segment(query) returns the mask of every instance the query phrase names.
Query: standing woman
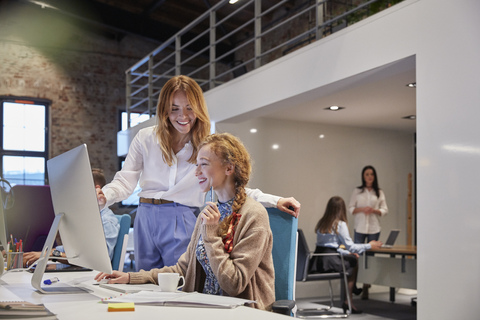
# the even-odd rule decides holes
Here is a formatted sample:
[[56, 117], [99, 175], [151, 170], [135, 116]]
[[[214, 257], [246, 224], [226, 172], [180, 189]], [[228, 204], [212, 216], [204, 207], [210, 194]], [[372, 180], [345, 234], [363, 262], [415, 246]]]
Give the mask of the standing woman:
[[[358, 271], [358, 258], [361, 253], [372, 248], [379, 248], [382, 243], [373, 239], [366, 244], [355, 244], [350, 237], [347, 223], [346, 208], [344, 200], [338, 196], [333, 196], [328, 202], [323, 216], [318, 222], [315, 228], [317, 236], [316, 248], [315, 253], [333, 253], [338, 252], [343, 255], [346, 269], [349, 275], [347, 279], [348, 283], [348, 292], [352, 306], [352, 313], [361, 313], [362, 311], [356, 309], [353, 305], [352, 293]], [[341, 262], [341, 258], [337, 255], [320, 257], [317, 260], [317, 271], [324, 272], [342, 272], [343, 268]], [[345, 302], [342, 306], [345, 313], [348, 307]], [[340, 249], [342, 245], [344, 248]]]
[[[202, 90], [192, 78], [180, 75], [172, 78], [162, 87], [156, 111], [157, 125], [140, 130], [132, 141], [122, 170], [117, 172], [112, 182], [101, 189], [97, 188], [97, 195], [100, 207], [109, 206], [130, 197], [138, 183], [141, 187], [139, 204], [134, 223], [134, 245], [136, 270], [157, 268], [175, 264], [180, 256], [185, 252], [196, 222], [196, 214], [204, 203], [205, 193], [198, 188], [195, 176], [195, 163], [200, 142], [210, 133], [210, 121]], [[283, 211], [298, 215], [301, 205], [293, 198], [282, 198], [262, 193], [259, 189], [248, 191], [266, 206], [276, 206]], [[294, 206], [294, 211], [287, 209]]]
[[115, 271], [111, 274], [99, 273], [95, 278], [96, 280], [109, 279], [109, 283], [158, 283], [158, 273], [178, 273], [185, 277], [184, 292], [201, 292], [206, 294], [231, 296], [256, 301], [251, 307], [269, 310], [275, 300], [274, 275], [272, 252], [273, 240], [267, 212], [261, 204], [247, 196], [245, 187], [249, 180], [251, 169], [250, 156], [242, 143], [230, 133], [209, 135], [199, 148], [195, 173], [197, 177], [197, 188], [205, 192], [212, 188], [218, 197], [218, 203], [208, 202], [199, 216], [187, 250], [174, 265], [158, 269], [128, 273]]
[[[379, 239], [381, 229], [380, 224], [380, 218], [388, 213], [388, 209], [385, 198], [384, 192], [380, 189], [375, 168], [370, 165], [363, 167], [361, 176], [362, 180], [362, 185], [354, 189], [350, 201], [348, 209], [350, 213], [354, 216], [354, 243], [364, 243]], [[364, 284], [363, 289], [362, 299], [368, 299], [368, 292], [369, 284]], [[359, 288], [354, 291], [360, 292]]]

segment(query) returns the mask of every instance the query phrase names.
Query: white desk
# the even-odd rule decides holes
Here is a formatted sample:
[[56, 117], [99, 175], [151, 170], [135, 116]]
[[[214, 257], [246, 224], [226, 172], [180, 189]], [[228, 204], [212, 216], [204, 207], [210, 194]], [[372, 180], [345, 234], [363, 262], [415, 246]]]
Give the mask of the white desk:
[[401, 288], [416, 289], [417, 280], [416, 255], [416, 246], [395, 246], [391, 248], [374, 249], [367, 251], [375, 254], [374, 256], [370, 256], [365, 253], [359, 257], [359, 266], [357, 282], [381, 285], [390, 287], [390, 301], [395, 302], [395, 288]]
[[47, 295], [39, 293], [31, 286], [30, 282], [32, 274], [27, 272], [16, 272], [4, 274], [0, 280], [0, 301], [22, 300], [34, 303], [42, 303], [61, 320], [72, 320], [137, 319], [145, 320], [154, 318], [169, 319], [195, 319], [199, 320], [206, 319], [218, 319], [241, 320], [248, 319], [277, 320], [291, 318], [286, 316], [242, 306], [232, 309], [199, 308], [185, 307], [171, 307], [136, 305], [134, 312], [107, 312], [108, 304], [100, 302], [101, 298], [107, 298], [119, 293], [97, 287], [93, 279], [97, 272], [78, 272], [46, 273], [44, 279], [59, 277], [60, 283], [69, 284], [78, 284], [91, 290], [91, 293], [52, 295]]

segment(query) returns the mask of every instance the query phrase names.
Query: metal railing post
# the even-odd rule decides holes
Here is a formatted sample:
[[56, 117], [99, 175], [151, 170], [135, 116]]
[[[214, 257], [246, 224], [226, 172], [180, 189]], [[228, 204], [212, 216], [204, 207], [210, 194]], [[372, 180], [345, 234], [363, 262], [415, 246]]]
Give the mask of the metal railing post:
[[321, 26], [323, 24], [324, 20], [324, 14], [326, 5], [326, 1], [324, 0], [317, 0], [316, 3], [316, 40], [317, 40], [321, 39], [323, 35], [321, 33], [319, 26]]
[[126, 103], [127, 123], [127, 129], [130, 128], [130, 117], [131, 97], [131, 71], [127, 71], [126, 74]]
[[209, 88], [212, 89], [215, 87], [216, 69], [216, 61], [215, 63], [216, 55], [216, 43], [215, 45], [216, 39], [216, 11], [212, 10], [210, 13], [210, 38], [209, 42], [210, 46], [209, 51], [209, 60], [210, 58], [209, 67]]
[[254, 20], [255, 18], [254, 27], [254, 35], [255, 39], [254, 44], [254, 56], [255, 58], [254, 63], [254, 67], [255, 69], [260, 67], [261, 65], [261, 34], [262, 30], [261, 17], [261, 0], [255, 0], [254, 3]]
[[181, 36], [178, 34], [175, 38], [175, 75], [180, 75], [181, 73]]
[[149, 117], [153, 116], [152, 115], [153, 103], [154, 96], [153, 98], [153, 58], [155, 58], [151, 55], [150, 55], [148, 63], [148, 73], [149, 71], [148, 80], [148, 107]]

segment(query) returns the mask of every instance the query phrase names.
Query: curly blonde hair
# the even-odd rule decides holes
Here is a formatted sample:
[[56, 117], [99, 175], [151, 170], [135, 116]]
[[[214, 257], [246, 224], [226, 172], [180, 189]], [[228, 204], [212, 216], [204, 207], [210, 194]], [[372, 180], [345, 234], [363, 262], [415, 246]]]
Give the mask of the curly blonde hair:
[[235, 196], [232, 208], [232, 214], [227, 217], [220, 223], [219, 230], [219, 235], [224, 236], [227, 234], [230, 223], [233, 217], [233, 213], [238, 213], [245, 202], [247, 197], [245, 188], [249, 180], [252, 169], [250, 156], [247, 150], [241, 141], [236, 137], [228, 133], [216, 133], [206, 137], [199, 146], [199, 149], [208, 145], [210, 149], [222, 162], [225, 165], [229, 164], [234, 166], [234, 174]]
[[163, 85], [160, 93], [156, 111], [156, 115], [158, 119], [158, 123], [156, 129], [156, 135], [159, 142], [164, 160], [170, 167], [173, 163], [173, 155], [172, 135], [175, 129], [169, 119], [169, 114], [171, 110], [173, 95], [180, 90], [185, 92], [189, 103], [197, 118], [194, 125], [191, 130], [190, 134], [193, 147], [193, 152], [188, 162], [195, 163], [197, 154], [199, 149], [198, 145], [210, 132], [210, 121], [208, 112], [202, 89], [195, 80], [187, 76], [181, 75], [172, 78]]

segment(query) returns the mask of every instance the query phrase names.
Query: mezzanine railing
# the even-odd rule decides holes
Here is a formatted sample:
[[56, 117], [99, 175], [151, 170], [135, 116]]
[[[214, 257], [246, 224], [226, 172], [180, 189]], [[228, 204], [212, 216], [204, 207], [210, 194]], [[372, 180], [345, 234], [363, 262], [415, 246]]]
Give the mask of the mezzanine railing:
[[304, 1], [280, 0], [273, 6], [266, 8], [263, 0], [241, 0], [235, 5], [231, 5], [225, 0], [214, 6], [126, 71], [126, 111], [130, 120], [130, 113], [154, 115], [159, 92], [164, 83], [174, 75], [184, 74], [194, 78], [205, 91], [227, 82], [243, 74], [258, 68], [310, 43], [316, 41], [401, 1], [375, 0], [310, 0]]

